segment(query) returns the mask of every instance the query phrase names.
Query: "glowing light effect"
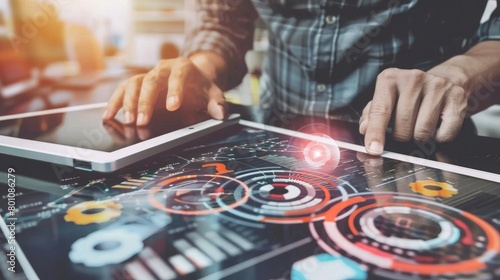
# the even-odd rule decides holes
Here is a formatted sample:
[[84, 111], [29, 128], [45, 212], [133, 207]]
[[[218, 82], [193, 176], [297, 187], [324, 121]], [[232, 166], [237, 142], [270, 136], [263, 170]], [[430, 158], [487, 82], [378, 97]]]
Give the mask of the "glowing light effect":
[[332, 170], [338, 166], [340, 159], [340, 151], [337, 145], [334, 140], [330, 137], [326, 135], [322, 134], [313, 134], [324, 139], [324, 141], [314, 141], [310, 142], [305, 146], [304, 151], [304, 158], [308, 165], [314, 168], [319, 168], [327, 166]]

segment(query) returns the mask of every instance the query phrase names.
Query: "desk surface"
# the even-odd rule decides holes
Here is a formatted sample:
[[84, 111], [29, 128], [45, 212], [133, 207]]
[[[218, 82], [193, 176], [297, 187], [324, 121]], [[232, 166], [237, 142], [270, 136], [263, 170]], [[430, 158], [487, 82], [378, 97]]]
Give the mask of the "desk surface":
[[[202, 275], [231, 276], [231, 269], [242, 268], [245, 276], [250, 279], [264, 277], [302, 279], [299, 274], [308, 274], [308, 265], [312, 264], [317, 268], [312, 271], [321, 271], [326, 262], [352, 269], [351, 273], [362, 273], [367, 270], [381, 277], [395, 277], [394, 271], [385, 269], [379, 270], [373, 269], [374, 264], [357, 257], [357, 263], [345, 258], [335, 258], [330, 255], [324, 254], [332, 250], [345, 254], [346, 249], [333, 246], [340, 241], [335, 238], [328, 239], [334, 227], [323, 227], [323, 222], [308, 224], [293, 224], [269, 223], [264, 226], [252, 220], [246, 211], [254, 211], [249, 209], [226, 213], [223, 220], [219, 215], [203, 216], [175, 216], [175, 211], [181, 211], [183, 206], [193, 202], [187, 192], [177, 193], [185, 199], [187, 204], [177, 205], [168, 210], [174, 211], [173, 219], [165, 218], [165, 211], [141, 212], [127, 212], [134, 208], [135, 199], [118, 201], [112, 200], [104, 207], [96, 206], [99, 199], [114, 194], [130, 191], [136, 186], [149, 183], [148, 188], [154, 188], [150, 181], [156, 185], [165, 183], [147, 174], [143, 174], [144, 170], [131, 168], [106, 175], [73, 170], [64, 167], [16, 158], [6, 155], [0, 155], [2, 159], [0, 163], [0, 172], [5, 175], [9, 167], [15, 167], [18, 184], [27, 188], [19, 189], [24, 193], [18, 202], [27, 207], [21, 216], [29, 217], [35, 213], [42, 215], [31, 220], [19, 224], [26, 226], [25, 232], [36, 230], [36, 234], [27, 235], [20, 232], [19, 239], [31, 248], [38, 248], [40, 242], [45, 242], [58, 250], [83, 247], [76, 243], [75, 235], [81, 237], [82, 243], [89, 242], [96, 238], [107, 238], [105, 234], [91, 235], [113, 225], [105, 222], [114, 220], [114, 214], [133, 213], [134, 226], [140, 220], [149, 225], [156, 223], [160, 229], [162, 222], [172, 223], [174, 231], [163, 231], [143, 225], [139, 228], [131, 226], [126, 228], [133, 233], [129, 236], [121, 231], [112, 232], [113, 239], [122, 234], [132, 238], [135, 233], [146, 236], [145, 247], [139, 261], [121, 260], [127, 263], [124, 272], [116, 267], [89, 272], [88, 268], [95, 266], [89, 258], [83, 266], [77, 256], [73, 257], [79, 264], [75, 266], [66, 259], [59, 259], [61, 255], [57, 253], [44, 254], [47, 264], [46, 268], [38, 267], [43, 275], [55, 275], [48, 270], [63, 266], [68, 269], [61, 270], [59, 277], [73, 275], [79, 271], [85, 275], [89, 275], [121, 279], [125, 277], [138, 278], [132, 274], [158, 275], [150, 265], [161, 259], [168, 260], [168, 269], [163, 268], [163, 273], [170, 271], [171, 275], [192, 275], [182, 269], [193, 270], [192, 266], [207, 267], [219, 258], [234, 256], [233, 261], [226, 261], [218, 270], [212, 266], [206, 269]], [[409, 232], [413, 234], [426, 234], [425, 240], [431, 240], [438, 231], [432, 228], [435, 224], [446, 225], [460, 232], [459, 245], [453, 245], [453, 250], [473, 250], [470, 256], [481, 253], [480, 247], [469, 248], [469, 239], [473, 238], [481, 246], [486, 246], [497, 239], [500, 216], [495, 206], [500, 202], [500, 186], [492, 182], [478, 181], [473, 185], [469, 178], [454, 174], [449, 177], [440, 175], [429, 168], [422, 179], [438, 182], [437, 187], [448, 189], [454, 195], [453, 186], [457, 188], [459, 195], [450, 198], [418, 199], [417, 206], [428, 211], [428, 216], [421, 216], [412, 212], [403, 221], [389, 213], [380, 216], [374, 212], [366, 212], [367, 217], [371, 215], [383, 224], [403, 229], [410, 227], [409, 220], [423, 226], [429, 226], [427, 233]], [[448, 162], [467, 167], [500, 174], [500, 140], [475, 136], [472, 124], [466, 124], [459, 138], [454, 143], [438, 145], [432, 142], [400, 144], [389, 140], [386, 148], [396, 152]], [[343, 166], [343, 173], [351, 175], [348, 185], [345, 178], [333, 177], [324, 173], [319, 177], [313, 174], [295, 175], [286, 187], [288, 191], [262, 190], [260, 199], [273, 198], [275, 203], [280, 199], [288, 199], [287, 194], [293, 194], [295, 189], [301, 187], [293, 184], [307, 179], [316, 182], [318, 188], [331, 185], [342, 186], [350, 196], [352, 191], [357, 193], [371, 189], [386, 182], [384, 178], [364, 179], [362, 174], [350, 174], [349, 167]], [[357, 124], [353, 123], [294, 116], [283, 120], [284, 125], [292, 129], [307, 132], [320, 132], [328, 134], [334, 139], [358, 144], [362, 144], [363, 138], [357, 133]], [[411, 176], [395, 184], [387, 184], [382, 191], [397, 191], [390, 196], [354, 195], [350, 201], [360, 208], [382, 201], [397, 208], [397, 200], [413, 201], [412, 189], [419, 189], [419, 180], [413, 181]], [[73, 97], [69, 104], [74, 105], [85, 103], [106, 101], [117, 82], [104, 84], [91, 90], [66, 93]], [[367, 246], [358, 244], [367, 254], [379, 252], [386, 257], [389, 251], [393, 254], [406, 254], [411, 248], [400, 252], [397, 246], [387, 239], [381, 240], [374, 239]], [[422, 171], [417, 167], [405, 167], [386, 160], [382, 165], [393, 174], [394, 178], [404, 177], [401, 173], [411, 174]], [[245, 163], [261, 168], [282, 166], [278, 158], [259, 155], [259, 163], [252, 159]], [[345, 164], [377, 170], [381, 165], [366, 164], [365, 160], [354, 153], [344, 157]], [[244, 118], [255, 119], [262, 113], [254, 108], [231, 105], [231, 111], [242, 114]], [[194, 156], [187, 169], [177, 170], [175, 160], [164, 158], [162, 160], [171, 164], [172, 170], [164, 169], [163, 172], [188, 172], [201, 168]], [[278, 188], [282, 187], [272, 185], [282, 178], [275, 173], [265, 174], [262, 183]], [[232, 167], [225, 165], [225, 170], [211, 163], [220, 176], [232, 177]], [[100, 188], [103, 179], [112, 177], [117, 188]], [[29, 210], [44, 206], [35, 204], [41, 201], [54, 201], [46, 205], [49, 212]], [[93, 219], [88, 223], [73, 219], [72, 211], [84, 218], [86, 214]], [[448, 216], [448, 220], [434, 220], [433, 212]], [[422, 255], [421, 263], [433, 263], [431, 255]], [[112, 243], [94, 250], [106, 251], [117, 245]], [[459, 211], [467, 211], [479, 216], [479, 221], [474, 216], [464, 215]], [[310, 231], [319, 235], [324, 243], [310, 236]], [[377, 247], [385, 241], [392, 251]], [[205, 240], [209, 240], [217, 248], [208, 249]], [[498, 268], [498, 259], [495, 255], [494, 262], [491, 267]], [[204, 237], [200, 238], [200, 230], [210, 228], [209, 232], [203, 232]], [[34, 189], [43, 190], [44, 195], [40, 192], [29, 195]], [[215, 141], [217, 137], [224, 139], [223, 134], [205, 141]], [[433, 193], [422, 189], [419, 195]], [[288, 257], [275, 257], [287, 251]], [[182, 185], [180, 180], [166, 183]], [[98, 216], [104, 218], [103, 222], [95, 222]], [[53, 234], [67, 232], [67, 237]], [[32, 250], [26, 252], [32, 256], [37, 253]], [[447, 255], [451, 253], [446, 251], [435, 254]], [[103, 208], [107, 216], [99, 216]], [[330, 194], [335, 196], [337, 190], [332, 189]], [[263, 207], [260, 214], [270, 210]], [[452, 234], [448, 238], [453, 241], [456, 236]], [[192, 149], [187, 149], [180, 153], [189, 153]], [[208, 259], [202, 254], [208, 250]], [[139, 164], [152, 164], [146, 160]], [[496, 245], [491, 245], [492, 250], [497, 250]], [[3, 274], [7, 268], [0, 266]], [[256, 269], [258, 263], [266, 263]], [[448, 188], [449, 182], [453, 183], [452, 188]], [[203, 173], [200, 178], [204, 176], [214, 176]], [[70, 198], [71, 202], [65, 201], [65, 197]], [[305, 219], [297, 213], [298, 219]], [[445, 262], [457, 263], [450, 259]], [[122, 228], [125, 220], [120, 220]], [[116, 254], [107, 258], [117, 258]], [[446, 208], [442, 205], [447, 205], [453, 208]], [[28, 200], [33, 199], [33, 206]], [[37, 225], [44, 225], [40, 230]], [[233, 176], [244, 176], [238, 173]], [[485, 224], [482, 219], [490, 222]], [[82, 185], [83, 180], [88, 183]], [[351, 189], [350, 184], [356, 186]], [[78, 232], [74, 227], [76, 223]], [[349, 240], [353, 239], [346, 235]]]

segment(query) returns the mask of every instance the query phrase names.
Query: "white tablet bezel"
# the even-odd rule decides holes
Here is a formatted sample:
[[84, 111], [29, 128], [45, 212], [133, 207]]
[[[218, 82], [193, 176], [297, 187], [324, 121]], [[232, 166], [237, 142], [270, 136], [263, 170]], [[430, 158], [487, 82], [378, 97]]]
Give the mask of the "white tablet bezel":
[[[24, 139], [6, 136], [0, 136], [0, 153], [62, 165], [70, 166], [81, 170], [105, 172], [112, 172], [156, 154], [207, 134], [237, 122], [239, 115], [231, 115], [228, 120], [222, 121], [212, 119], [196, 124], [156, 137], [141, 142], [112, 152], [106, 152], [90, 149], [83, 147], [75, 147], [64, 145]], [[0, 117], [0, 121], [17, 119], [45, 115], [100, 108], [106, 107], [107, 103], [97, 103], [88, 105], [69, 107]]]

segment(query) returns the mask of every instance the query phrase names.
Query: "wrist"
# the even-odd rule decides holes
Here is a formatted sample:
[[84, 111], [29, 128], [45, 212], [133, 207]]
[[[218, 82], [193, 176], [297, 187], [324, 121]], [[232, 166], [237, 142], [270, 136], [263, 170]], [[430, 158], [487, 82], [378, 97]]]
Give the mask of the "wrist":
[[463, 88], [469, 96], [473, 91], [474, 92], [477, 86], [473, 82], [472, 75], [469, 68], [465, 67], [466, 65], [469, 66], [476, 63], [472, 58], [463, 55], [459, 55], [452, 58], [445, 62], [434, 67], [427, 72], [430, 74], [435, 75], [446, 79], [455, 85]]
[[214, 52], [208, 51], [201, 51], [193, 54], [189, 56], [189, 58], [193, 64], [194, 64], [211, 80], [217, 84], [222, 88], [227, 82], [227, 78], [226, 64], [224, 58], [218, 54]]

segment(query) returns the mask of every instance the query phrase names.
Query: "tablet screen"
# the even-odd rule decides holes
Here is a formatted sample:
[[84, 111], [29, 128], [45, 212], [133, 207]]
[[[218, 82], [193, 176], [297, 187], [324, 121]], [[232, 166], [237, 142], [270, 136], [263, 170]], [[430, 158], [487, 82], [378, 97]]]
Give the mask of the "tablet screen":
[[193, 113], [188, 116], [184, 114], [176, 112], [169, 112], [165, 110], [159, 110], [155, 112], [150, 125], [143, 127], [137, 127], [134, 125], [123, 125], [123, 117], [120, 112], [113, 121], [102, 122], [102, 115], [105, 109], [103, 108], [88, 109], [43, 115], [9, 120], [0, 121], [0, 135], [49, 143], [57, 144], [106, 152], [112, 152], [131, 145], [184, 128], [210, 118], [204, 114], [198, 113]]
[[[317, 136], [309, 139], [276, 133], [252, 127], [233, 125], [114, 174], [103, 177], [75, 178], [68, 172], [66, 184], [47, 192], [37, 190], [37, 186], [17, 187], [15, 206], [20, 210], [11, 214], [5, 206], [0, 210], [6, 223], [15, 222], [15, 240], [26, 256], [23, 268], [43, 279], [333, 279], [418, 279], [422, 278], [457, 279], [498, 279], [500, 266], [500, 183], [389, 158], [371, 157], [331, 141], [327, 128], [315, 127], [304, 131]], [[0, 205], [8, 205], [8, 187], [0, 187]]]

